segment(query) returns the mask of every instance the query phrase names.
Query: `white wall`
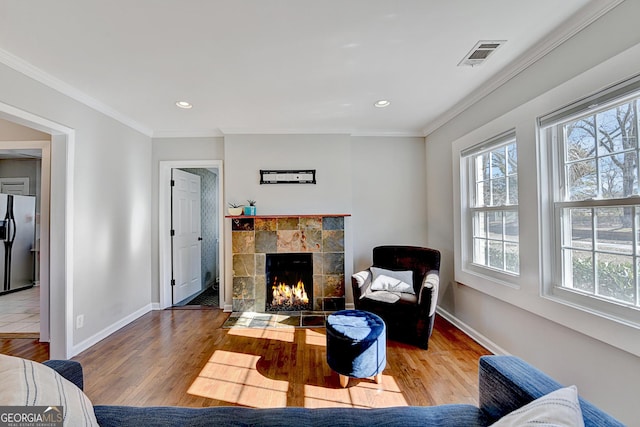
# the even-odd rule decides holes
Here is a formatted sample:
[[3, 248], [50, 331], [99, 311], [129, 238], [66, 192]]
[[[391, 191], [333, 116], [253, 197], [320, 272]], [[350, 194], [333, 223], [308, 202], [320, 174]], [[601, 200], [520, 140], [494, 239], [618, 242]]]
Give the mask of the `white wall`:
[[[640, 359], [632, 352], [631, 344], [625, 352], [625, 340], [635, 346], [640, 336], [637, 329], [631, 329], [580, 311], [539, 298], [540, 272], [531, 266], [537, 263], [539, 250], [536, 232], [537, 216], [537, 188], [535, 164], [535, 118], [580, 97], [637, 72], [640, 68], [640, 34], [637, 30], [636, 18], [640, 13], [640, 2], [635, 1], [622, 4], [513, 79], [427, 137], [428, 231], [429, 245], [440, 249], [443, 254], [439, 307], [499, 349], [522, 357], [563, 382], [577, 384], [581, 394], [630, 425], [637, 425], [638, 415], [634, 400], [626, 397], [635, 395], [640, 381]], [[473, 141], [477, 142], [516, 126], [520, 164], [521, 220], [528, 225], [522, 231], [521, 250], [527, 264], [523, 268], [524, 279], [520, 290], [492, 288], [475, 283], [465, 286], [454, 283], [454, 223], [456, 215], [455, 202], [459, 196], [457, 184], [459, 176], [454, 165], [457, 160], [457, 150]]]
[[23, 141], [46, 140], [50, 140], [51, 136], [50, 135], [6, 120], [0, 119], [0, 140], [5, 141]]
[[[257, 200], [257, 214], [300, 214], [351, 213], [350, 140], [349, 135], [227, 135], [225, 139], [225, 196], [226, 202], [246, 203], [247, 198]], [[259, 169], [316, 169], [317, 184], [278, 184], [260, 185]]]
[[424, 138], [362, 137], [353, 137], [352, 142], [352, 164], [350, 170], [353, 181], [353, 224], [355, 272], [370, 267], [372, 260], [372, 248], [381, 245], [406, 245], [425, 246], [427, 239], [427, 218], [426, 214], [427, 198], [424, 186], [427, 174], [424, 164], [425, 152]]
[[[150, 271], [150, 260], [151, 148], [150, 138], [78, 102], [23, 75], [4, 65], [0, 65], [0, 102], [75, 130], [75, 155], [71, 167], [75, 178], [73, 188], [69, 189], [75, 196], [72, 211], [73, 223], [67, 226], [73, 229], [73, 253], [69, 265], [74, 267], [68, 272], [73, 286], [71, 311], [65, 321], [71, 325], [78, 314], [84, 314], [84, 328], [71, 330], [72, 351], [78, 351], [121, 325], [124, 319], [132, 319], [149, 309], [151, 280]], [[62, 153], [55, 147], [58, 143], [54, 141], [52, 164], [59, 164]]]

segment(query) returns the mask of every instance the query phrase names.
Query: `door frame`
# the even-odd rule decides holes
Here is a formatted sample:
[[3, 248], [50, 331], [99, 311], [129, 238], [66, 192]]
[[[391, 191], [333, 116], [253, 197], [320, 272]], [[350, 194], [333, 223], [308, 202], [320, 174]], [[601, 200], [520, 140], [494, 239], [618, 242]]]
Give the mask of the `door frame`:
[[158, 218], [159, 248], [159, 308], [164, 309], [172, 306], [171, 271], [171, 240], [169, 231], [171, 227], [171, 192], [170, 188], [171, 176], [171, 170], [175, 168], [204, 168], [209, 169], [214, 168], [218, 170], [218, 228], [219, 232], [218, 247], [219, 291], [220, 307], [222, 307], [225, 300], [224, 271], [224, 239], [223, 174], [223, 160], [172, 160], [159, 162], [159, 214]]
[[[0, 118], [46, 133], [51, 135], [50, 152], [51, 160], [48, 198], [49, 224], [57, 225], [46, 230], [41, 223], [41, 277], [47, 277], [49, 281], [48, 286], [49, 306], [49, 359], [67, 359], [75, 355], [73, 351], [73, 229], [75, 130], [7, 104], [0, 102]], [[44, 179], [42, 191], [41, 210], [45, 210], [45, 196]], [[47, 292], [46, 286], [41, 283], [41, 292]], [[48, 336], [41, 333], [41, 341]]]

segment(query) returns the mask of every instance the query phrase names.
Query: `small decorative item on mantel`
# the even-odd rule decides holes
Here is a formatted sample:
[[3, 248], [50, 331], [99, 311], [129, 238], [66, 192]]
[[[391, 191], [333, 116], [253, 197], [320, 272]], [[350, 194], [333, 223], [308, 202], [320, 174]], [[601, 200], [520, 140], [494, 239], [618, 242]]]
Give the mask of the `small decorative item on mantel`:
[[238, 204], [234, 203], [229, 203], [229, 207], [228, 209], [229, 215], [234, 216], [238, 216], [242, 215], [243, 211], [243, 205]]
[[256, 214], [256, 201], [254, 200], [248, 200], [246, 201], [250, 204], [247, 206], [245, 204], [244, 209], [244, 214], [248, 216], [255, 216]]

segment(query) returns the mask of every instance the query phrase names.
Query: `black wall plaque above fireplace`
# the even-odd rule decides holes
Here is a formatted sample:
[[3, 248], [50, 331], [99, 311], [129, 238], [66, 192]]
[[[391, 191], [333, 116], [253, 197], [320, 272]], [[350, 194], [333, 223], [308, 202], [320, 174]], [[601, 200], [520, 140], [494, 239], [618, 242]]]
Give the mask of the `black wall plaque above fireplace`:
[[260, 170], [260, 184], [316, 184], [316, 170]]
[[265, 311], [290, 311], [311, 310], [313, 306], [313, 259], [311, 253], [285, 253], [283, 254], [266, 254], [266, 300]]

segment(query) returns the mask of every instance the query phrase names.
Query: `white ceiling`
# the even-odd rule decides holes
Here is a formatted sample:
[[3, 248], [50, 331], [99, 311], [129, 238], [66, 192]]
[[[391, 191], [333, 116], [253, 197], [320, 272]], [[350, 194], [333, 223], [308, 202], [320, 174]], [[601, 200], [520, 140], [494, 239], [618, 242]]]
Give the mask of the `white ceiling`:
[[[489, 92], [618, 1], [612, 0], [189, 0], [0, 0], [0, 61], [41, 80], [152, 136], [203, 136], [230, 133], [339, 133], [389, 135], [426, 135], [473, 100]], [[456, 66], [479, 40], [508, 40], [481, 66], [472, 68]], [[185, 99], [195, 106], [190, 110], [177, 109], [174, 102]], [[392, 101], [387, 109], [374, 108], [373, 102], [383, 98]]]

